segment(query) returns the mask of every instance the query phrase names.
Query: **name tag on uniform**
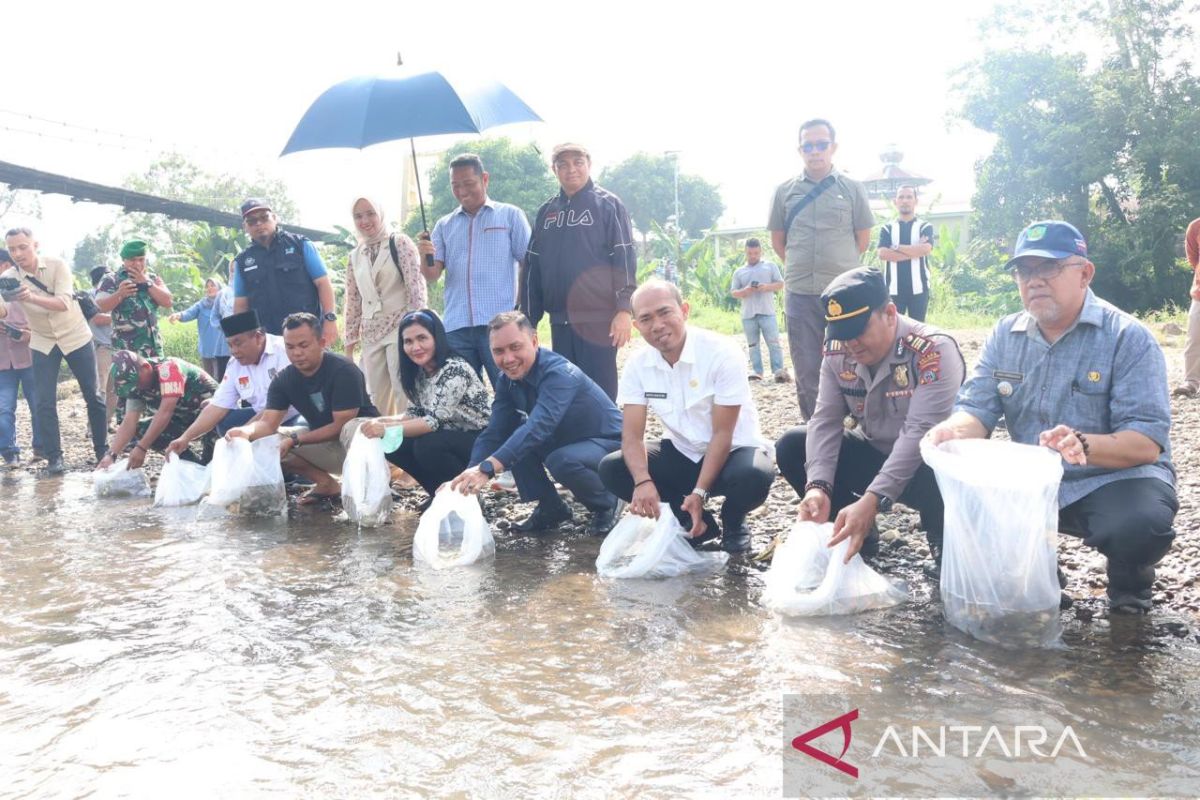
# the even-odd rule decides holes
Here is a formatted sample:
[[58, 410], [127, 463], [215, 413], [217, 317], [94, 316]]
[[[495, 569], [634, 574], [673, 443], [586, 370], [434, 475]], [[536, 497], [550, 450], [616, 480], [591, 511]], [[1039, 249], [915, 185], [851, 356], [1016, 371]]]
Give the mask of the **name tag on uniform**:
[[1023, 381], [1024, 376], [1023, 373], [998, 370], [993, 370], [993, 377], [998, 380]]
[[643, 394], [646, 399], [667, 399], [668, 395], [664, 392], [650, 392], [648, 391]]

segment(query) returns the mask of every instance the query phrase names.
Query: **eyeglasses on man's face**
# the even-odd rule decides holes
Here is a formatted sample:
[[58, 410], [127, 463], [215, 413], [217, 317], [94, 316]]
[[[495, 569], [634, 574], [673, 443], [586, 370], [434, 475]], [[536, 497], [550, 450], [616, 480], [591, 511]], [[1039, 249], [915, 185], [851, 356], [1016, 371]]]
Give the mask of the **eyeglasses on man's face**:
[[806, 142], [801, 145], [801, 150], [805, 153], [811, 153], [815, 151], [824, 152], [828, 150], [832, 144], [832, 140], [821, 140], [814, 142]]

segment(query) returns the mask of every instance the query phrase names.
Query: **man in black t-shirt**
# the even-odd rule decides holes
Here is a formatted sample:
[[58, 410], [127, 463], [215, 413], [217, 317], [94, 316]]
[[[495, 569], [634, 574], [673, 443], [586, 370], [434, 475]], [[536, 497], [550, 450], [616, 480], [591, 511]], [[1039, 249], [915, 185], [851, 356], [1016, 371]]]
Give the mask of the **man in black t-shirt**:
[[[312, 314], [298, 313], [287, 316], [283, 323], [283, 337], [290, 365], [274, 378], [269, 387], [265, 408], [257, 420], [229, 431], [226, 438], [244, 437], [252, 441], [279, 432], [282, 436], [280, 450], [284, 469], [313, 481], [314, 487], [299, 500], [303, 504], [340, 495], [340, 484], [334, 475], [340, 475], [349, 443], [363, 419], [380, 416], [368, 396], [363, 373], [345, 357], [324, 351], [321, 339], [321, 322]], [[307, 421], [307, 427], [279, 428], [290, 407], [294, 407]]]

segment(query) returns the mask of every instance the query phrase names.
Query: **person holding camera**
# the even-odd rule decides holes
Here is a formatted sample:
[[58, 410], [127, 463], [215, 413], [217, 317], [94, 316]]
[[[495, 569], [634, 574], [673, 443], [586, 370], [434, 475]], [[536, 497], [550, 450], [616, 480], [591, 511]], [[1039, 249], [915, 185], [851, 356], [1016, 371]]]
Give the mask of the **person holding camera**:
[[5, 244], [15, 264], [0, 275], [0, 320], [8, 320], [11, 302], [19, 303], [29, 322], [36, 409], [34, 420], [47, 462], [47, 473], [53, 475], [64, 472], [57, 406], [57, 380], [62, 360], [66, 361], [78, 384], [86, 406], [94, 451], [98, 460], [107, 452], [105, 406], [98, 393], [92, 335], [75, 294], [71, 272], [62, 260], [41, 256], [31, 230], [23, 227], [9, 230], [5, 236]]
[[158, 308], [169, 309], [172, 304], [172, 296], [162, 279], [146, 269], [146, 242], [138, 240], [124, 242], [120, 252], [124, 264], [117, 272], [106, 275], [96, 288], [96, 304], [100, 312], [111, 313], [113, 351], [128, 350], [147, 358], [162, 358], [165, 354], [162, 337], [158, 324]]
[[[3, 329], [0, 333], [0, 457], [7, 468], [14, 469], [20, 466], [20, 449], [16, 443], [15, 414], [19, 392], [23, 392], [29, 409], [32, 421], [35, 411], [32, 360], [32, 351], [29, 346], [31, 338], [27, 320], [19, 305], [15, 304], [8, 308], [8, 315], [2, 322]], [[14, 266], [7, 250], [0, 248], [0, 272]], [[41, 445], [36, 425], [31, 439], [35, 457], [40, 453]]]
[[784, 279], [777, 264], [761, 260], [761, 242], [756, 238], [749, 238], [745, 244], [746, 264], [735, 271], [731, 283], [731, 295], [741, 301], [743, 330], [747, 341], [753, 371], [749, 380], [763, 380], [762, 356], [759, 347], [760, 333], [768, 348], [771, 368], [775, 381], [779, 383], [791, 382], [791, 377], [784, 368], [776, 309], [775, 295], [784, 288]]

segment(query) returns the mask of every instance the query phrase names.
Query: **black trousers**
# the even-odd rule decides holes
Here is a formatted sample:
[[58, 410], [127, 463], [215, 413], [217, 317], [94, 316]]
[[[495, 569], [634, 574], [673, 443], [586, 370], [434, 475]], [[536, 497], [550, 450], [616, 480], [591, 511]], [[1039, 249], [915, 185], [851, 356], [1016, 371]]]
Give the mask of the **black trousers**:
[[1115, 481], [1101, 487], [1059, 511], [1059, 531], [1082, 539], [1084, 545], [1095, 548], [1108, 558], [1108, 594], [1134, 592], [1149, 597], [1155, 576], [1154, 567], [1169, 550], [1175, 536], [1173, 521], [1178, 508], [1176, 492], [1172, 486], [1156, 478], [1135, 478]]
[[[732, 450], [710, 491], [710, 495], [725, 497], [721, 512], [721, 522], [726, 529], [740, 526], [748, 513], [765, 502], [776, 473], [766, 450], [753, 447], [740, 447]], [[649, 472], [663, 502], [667, 502], [686, 529], [691, 527], [691, 518], [681, 507], [683, 500], [695, 487], [704, 461], [694, 462], [679, 452], [669, 440], [646, 442]], [[599, 473], [601, 480], [609, 491], [628, 502], [633, 497], [633, 479], [621, 452], [617, 450], [600, 461]], [[705, 512], [706, 520], [712, 522], [711, 514]]]
[[618, 385], [616, 358], [617, 349], [611, 346], [609, 337], [610, 323], [556, 323], [551, 325], [552, 349], [576, 365], [590, 378], [602, 388], [609, 398], [615, 401]]
[[[833, 485], [833, 495], [831, 503], [831, 521], [841, 509], [857, 500], [879, 473], [887, 457], [871, 445], [856, 431], [845, 431], [843, 435]], [[922, 463], [901, 496], [893, 499], [917, 510], [928, 540], [933, 547], [941, 548], [944, 526], [944, 505], [932, 470]], [[807, 426], [801, 426], [791, 430], [778, 440], [776, 447], [776, 459], [781, 473], [799, 495], [803, 496], [808, 477], [805, 469]]]
[[915, 295], [908, 293], [902, 293], [891, 298], [897, 308], [898, 312], [918, 321], [924, 321], [926, 316], [929, 302], [929, 293], [928, 291]]
[[56, 344], [47, 355], [33, 351], [33, 370], [36, 404], [34, 423], [39, 426], [40, 438], [47, 460], [62, 456], [62, 450], [57, 405], [57, 380], [61, 364], [64, 359], [77, 382], [86, 405], [88, 420], [94, 451], [98, 461], [107, 451], [107, 427], [105, 402], [99, 397], [94, 348], [91, 341], [65, 355]]
[[465, 469], [479, 431], [440, 430], [416, 437], [405, 438], [399, 448], [386, 456], [389, 461], [411, 475], [432, 498], [439, 486], [455, 477]]

